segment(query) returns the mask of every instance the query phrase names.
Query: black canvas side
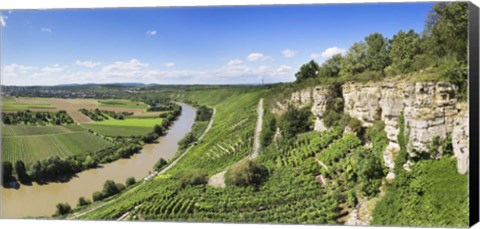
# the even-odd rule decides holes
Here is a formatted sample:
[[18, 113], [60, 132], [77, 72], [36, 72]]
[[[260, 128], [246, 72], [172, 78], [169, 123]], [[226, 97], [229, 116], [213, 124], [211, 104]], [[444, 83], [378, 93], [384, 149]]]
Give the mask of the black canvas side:
[[470, 153], [469, 188], [470, 212], [469, 210], [470, 226], [472, 226], [479, 221], [479, 168], [479, 120], [479, 10], [477, 6], [471, 2], [469, 4], [469, 106], [470, 124], [469, 129], [470, 133], [469, 144]]

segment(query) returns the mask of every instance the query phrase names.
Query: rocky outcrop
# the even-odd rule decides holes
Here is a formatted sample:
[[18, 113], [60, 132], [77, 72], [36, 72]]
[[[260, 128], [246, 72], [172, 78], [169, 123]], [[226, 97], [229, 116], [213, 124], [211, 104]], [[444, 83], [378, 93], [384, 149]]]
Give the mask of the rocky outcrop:
[[[457, 159], [457, 168], [459, 173], [464, 174], [468, 172], [469, 164], [469, 112], [467, 104], [460, 104], [461, 110], [460, 114], [459, 114], [455, 120], [454, 128], [452, 134], [452, 141], [454, 152], [454, 154]], [[467, 107], [465, 108], [462, 109], [462, 107]]]
[[[398, 137], [400, 126], [399, 120], [403, 111], [405, 131], [408, 141], [407, 150], [411, 157], [418, 151], [426, 151], [429, 143], [435, 136], [445, 139], [448, 134], [452, 134], [455, 155], [458, 160], [458, 172], [465, 173], [468, 169], [468, 112], [465, 106], [458, 106], [456, 97], [457, 89], [453, 84], [442, 82], [416, 82], [388, 81], [364, 83], [346, 83], [341, 88], [341, 94], [337, 94], [337, 90], [330, 86], [319, 86], [312, 88], [308, 88], [292, 94], [290, 99], [279, 103], [274, 110], [281, 112], [289, 103], [297, 107], [311, 106], [312, 113], [316, 116], [315, 131], [323, 131], [327, 129], [323, 123], [325, 112], [332, 108], [336, 98], [343, 97], [344, 101], [344, 112], [361, 121], [363, 126], [371, 126], [379, 119], [385, 123], [385, 130], [390, 143], [383, 155], [387, 166], [393, 172], [394, 158], [399, 150]], [[390, 173], [390, 177], [395, 175]]]

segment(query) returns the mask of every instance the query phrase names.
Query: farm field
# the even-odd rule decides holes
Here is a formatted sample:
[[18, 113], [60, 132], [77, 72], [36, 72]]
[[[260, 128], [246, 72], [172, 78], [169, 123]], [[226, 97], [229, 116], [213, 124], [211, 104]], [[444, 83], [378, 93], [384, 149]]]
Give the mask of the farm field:
[[130, 118], [122, 120], [111, 119], [103, 121], [97, 122], [87, 123], [82, 125], [87, 129], [91, 129], [100, 134], [107, 136], [117, 136], [128, 137], [133, 136], [144, 135], [152, 131], [154, 126], [162, 123], [162, 118]]
[[128, 108], [138, 108], [145, 109], [149, 106], [141, 102], [138, 102], [121, 99], [110, 99], [106, 100], [98, 100], [99, 106], [106, 107]]
[[[92, 134], [85, 130], [79, 131], [74, 131], [66, 132], [67, 129], [55, 128], [31, 127], [28, 129], [39, 128], [36, 132], [42, 134], [32, 135], [2, 136], [2, 147], [3, 159], [7, 161], [14, 162], [17, 160], [23, 160], [26, 164], [44, 159], [50, 156], [55, 156], [64, 157], [72, 155], [76, 155], [89, 152], [93, 152], [99, 149], [109, 146], [110, 143]], [[13, 128], [15, 134], [15, 130], [21, 132], [21, 128]]]
[[36, 111], [54, 111], [65, 110], [72, 118], [76, 123], [83, 123], [92, 122], [89, 118], [77, 110], [82, 108], [89, 109], [95, 109], [108, 110], [118, 112], [133, 112], [135, 116], [151, 117], [149, 116], [159, 117], [151, 112], [147, 112], [148, 105], [142, 102], [137, 102], [121, 99], [98, 100], [94, 99], [70, 99], [48, 98], [38, 98], [20, 97], [16, 98], [12, 97], [2, 98], [2, 111], [9, 112], [13, 112], [29, 110]]
[[77, 125], [57, 126], [37, 126], [15, 125], [5, 125], [3, 126], [2, 127], [2, 136], [17, 136], [40, 135], [51, 134], [68, 133], [74, 131], [79, 131], [84, 130], [83, 127]]

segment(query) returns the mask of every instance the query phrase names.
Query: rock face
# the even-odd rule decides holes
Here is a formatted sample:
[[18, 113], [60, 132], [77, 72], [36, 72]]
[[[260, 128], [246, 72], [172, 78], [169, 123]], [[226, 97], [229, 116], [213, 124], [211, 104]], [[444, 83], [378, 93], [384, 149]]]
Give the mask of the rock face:
[[469, 113], [468, 108], [462, 110], [455, 120], [454, 128], [452, 134], [452, 138], [454, 153], [457, 160], [457, 168], [459, 173], [464, 174], [468, 171], [469, 161]]
[[279, 102], [273, 112], [281, 113], [285, 110], [286, 104], [291, 104], [297, 107], [312, 106], [312, 113], [316, 116], [315, 131], [323, 131], [327, 129], [323, 123], [325, 112], [332, 108], [336, 98], [343, 97], [344, 101], [344, 112], [361, 121], [363, 126], [372, 126], [376, 120], [384, 121], [386, 134], [390, 142], [384, 154], [385, 162], [390, 171], [393, 171], [393, 160], [399, 150], [399, 146], [397, 140], [400, 128], [399, 119], [403, 110], [405, 131], [408, 140], [407, 151], [413, 157], [416, 151], [426, 151], [429, 142], [436, 136], [445, 139], [448, 134], [452, 134], [454, 153], [458, 160], [458, 171], [465, 174], [468, 170], [468, 127], [469, 121], [467, 105], [459, 106], [456, 98], [457, 88], [453, 84], [442, 82], [418, 82], [414, 83], [398, 81], [385, 81], [369, 83], [350, 83], [344, 84], [339, 91], [330, 86], [319, 86], [312, 88], [308, 88], [292, 94], [290, 100]]

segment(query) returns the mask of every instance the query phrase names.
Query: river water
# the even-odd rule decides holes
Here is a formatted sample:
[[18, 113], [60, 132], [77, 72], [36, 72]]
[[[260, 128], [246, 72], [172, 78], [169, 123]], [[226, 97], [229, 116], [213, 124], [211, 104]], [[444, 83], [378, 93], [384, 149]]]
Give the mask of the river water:
[[19, 189], [11, 189], [1, 188], [0, 218], [19, 218], [45, 216], [51, 216], [56, 210], [56, 204], [62, 202], [68, 202], [73, 209], [77, 205], [79, 197], [92, 198], [92, 193], [96, 191], [101, 191], [106, 180], [113, 180], [117, 183], [124, 183], [128, 177], [135, 177], [137, 181], [148, 175], [151, 170], [153, 165], [162, 157], [167, 160], [171, 159], [178, 150], [178, 141], [190, 131], [195, 119], [196, 112], [194, 108], [186, 104], [179, 103], [182, 107], [182, 113], [170, 128], [167, 134], [159, 139], [159, 143], [145, 145], [139, 154], [134, 155], [128, 159], [121, 159], [111, 163], [102, 165], [102, 168], [87, 170], [77, 174], [76, 177], [65, 183], [51, 183], [44, 185], [39, 185], [34, 182], [31, 186], [21, 185]]

